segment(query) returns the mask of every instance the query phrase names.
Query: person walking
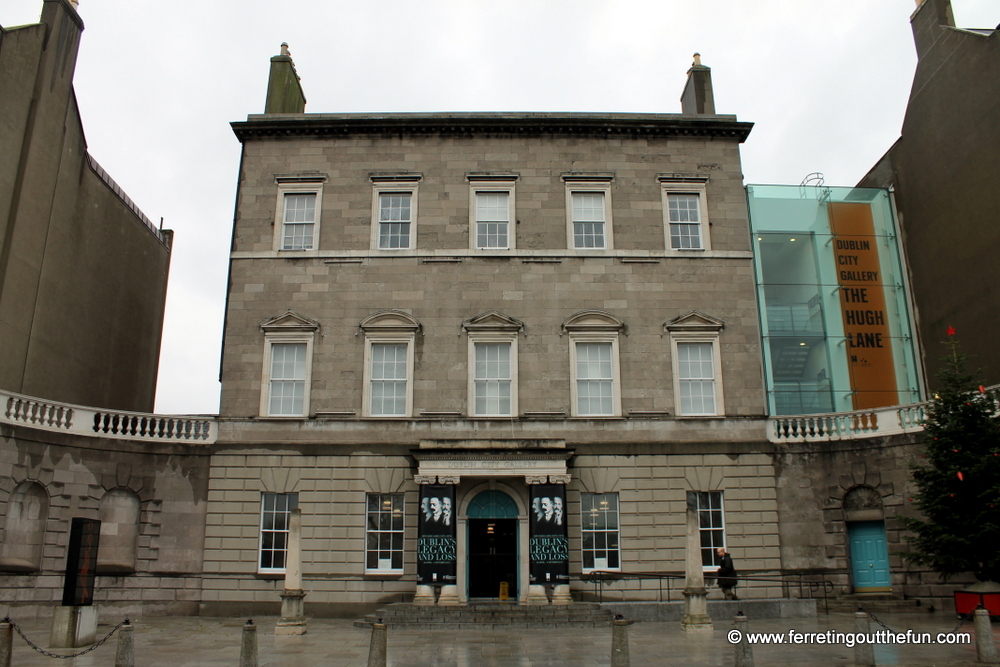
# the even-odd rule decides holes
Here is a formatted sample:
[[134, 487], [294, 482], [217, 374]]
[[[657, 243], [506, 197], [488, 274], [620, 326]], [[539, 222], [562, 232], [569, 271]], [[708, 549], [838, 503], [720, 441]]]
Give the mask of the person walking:
[[720, 565], [717, 571], [717, 583], [723, 594], [726, 600], [739, 600], [734, 590], [737, 584], [737, 573], [734, 567], [732, 557], [723, 547], [718, 547], [717, 552]]

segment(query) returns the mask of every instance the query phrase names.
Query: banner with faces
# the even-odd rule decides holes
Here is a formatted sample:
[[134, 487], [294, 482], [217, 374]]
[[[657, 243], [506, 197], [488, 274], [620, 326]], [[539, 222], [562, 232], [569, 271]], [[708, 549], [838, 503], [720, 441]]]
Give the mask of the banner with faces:
[[432, 485], [426, 484], [420, 486], [420, 500], [418, 526], [417, 565], [417, 583], [428, 585], [456, 584], [456, 539], [455, 490], [454, 485]]
[[566, 507], [565, 484], [540, 484], [531, 486], [530, 537], [529, 541], [530, 579], [532, 584], [555, 584], [568, 583], [568, 570], [569, 558]]

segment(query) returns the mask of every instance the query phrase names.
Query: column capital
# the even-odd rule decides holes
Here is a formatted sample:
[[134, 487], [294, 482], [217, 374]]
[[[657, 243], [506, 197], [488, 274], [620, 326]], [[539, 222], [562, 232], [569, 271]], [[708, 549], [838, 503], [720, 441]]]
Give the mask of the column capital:
[[437, 481], [437, 476], [431, 475], [422, 475], [416, 474], [413, 476], [413, 480], [417, 485], [431, 484], [435, 484]]
[[531, 485], [546, 484], [548, 481], [548, 475], [526, 475], [525, 480], [526, 484]]
[[549, 482], [555, 484], [569, 484], [571, 480], [571, 475], [567, 474], [565, 475], [549, 475]]
[[446, 476], [438, 475], [437, 478], [439, 484], [445, 484], [456, 485], [460, 482], [461, 476], [459, 475], [450, 475]]

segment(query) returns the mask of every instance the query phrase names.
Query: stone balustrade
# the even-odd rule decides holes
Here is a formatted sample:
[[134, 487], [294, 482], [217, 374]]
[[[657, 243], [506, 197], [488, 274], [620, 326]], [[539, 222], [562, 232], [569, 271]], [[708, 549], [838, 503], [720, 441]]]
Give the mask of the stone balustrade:
[[3, 407], [0, 417], [0, 423], [22, 425], [49, 431], [63, 432], [81, 435], [145, 441], [172, 442], [184, 441], [208, 444], [216, 441], [218, 430], [216, 418], [211, 416], [193, 416], [159, 415], [98, 409], [50, 401], [9, 392], [0, 391], [0, 403]]

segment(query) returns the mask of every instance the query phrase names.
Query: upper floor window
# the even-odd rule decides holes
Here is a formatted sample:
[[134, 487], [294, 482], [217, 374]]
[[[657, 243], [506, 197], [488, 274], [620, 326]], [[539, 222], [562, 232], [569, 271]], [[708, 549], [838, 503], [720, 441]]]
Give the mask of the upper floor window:
[[583, 311], [568, 318], [563, 324], [563, 329], [569, 333], [570, 345], [571, 392], [571, 414], [575, 417], [616, 417], [621, 415], [621, 388], [618, 354], [619, 333], [625, 331], [624, 322], [604, 311]]
[[463, 322], [462, 327], [469, 339], [469, 415], [480, 417], [504, 417], [516, 415], [518, 410], [517, 395], [517, 336], [524, 326], [521, 321], [495, 311], [487, 312]]
[[668, 251], [682, 252], [687, 251], [698, 251], [711, 249], [706, 201], [706, 189], [704, 180], [692, 181], [673, 180], [666, 177], [660, 177], [664, 217], [666, 247]]
[[613, 249], [611, 204], [611, 175], [605, 174], [588, 175], [584, 174], [564, 174], [562, 177], [566, 185], [568, 247], [573, 249], [590, 250]]
[[417, 217], [417, 194], [420, 175], [412, 174], [389, 174], [385, 175], [372, 175], [373, 188], [372, 247], [381, 250], [395, 250], [414, 249], [416, 245]]
[[318, 245], [323, 182], [327, 179], [324, 175], [310, 174], [282, 175], [276, 177], [278, 188], [277, 206], [275, 216], [275, 249], [283, 251], [298, 251], [315, 249]]
[[267, 321], [261, 325], [265, 338], [264, 360], [262, 376], [260, 414], [269, 417], [303, 417], [309, 415], [309, 400], [311, 380], [311, 366], [313, 341], [319, 324], [287, 310], [285, 314]]
[[378, 312], [364, 319], [360, 325], [365, 334], [363, 414], [369, 417], [407, 417], [413, 414], [413, 342], [420, 325], [412, 316], [402, 311], [389, 310]]
[[725, 414], [722, 383], [722, 366], [720, 356], [720, 335], [724, 325], [722, 321], [694, 311], [665, 323], [664, 328], [670, 335], [676, 412], [678, 416], [713, 416]]
[[514, 229], [515, 195], [515, 182], [518, 176], [512, 173], [476, 173], [466, 175], [470, 185], [470, 197], [471, 245], [472, 249], [487, 250], [493, 249], [502, 250], [516, 248]]

